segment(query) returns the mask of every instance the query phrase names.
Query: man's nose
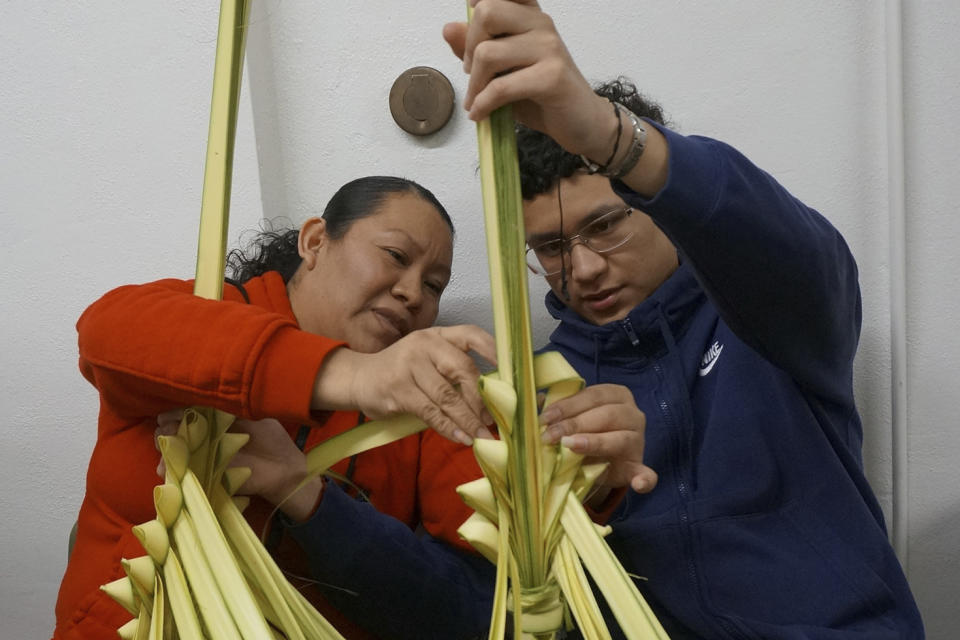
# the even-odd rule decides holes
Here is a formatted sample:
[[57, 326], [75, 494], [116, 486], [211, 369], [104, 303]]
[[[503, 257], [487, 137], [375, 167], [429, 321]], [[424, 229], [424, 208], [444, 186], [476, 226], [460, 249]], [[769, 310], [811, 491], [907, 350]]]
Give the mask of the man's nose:
[[590, 281], [596, 278], [602, 272], [605, 267], [605, 258], [595, 252], [582, 241], [578, 237], [571, 245], [569, 250], [571, 269], [571, 277], [579, 281]]

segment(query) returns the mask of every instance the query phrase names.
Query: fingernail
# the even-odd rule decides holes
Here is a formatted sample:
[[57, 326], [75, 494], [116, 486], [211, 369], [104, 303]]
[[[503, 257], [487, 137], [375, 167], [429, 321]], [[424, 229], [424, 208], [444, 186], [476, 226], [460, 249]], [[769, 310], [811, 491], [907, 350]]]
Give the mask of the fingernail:
[[456, 429], [453, 434], [454, 438], [458, 441], [466, 446], [472, 446], [474, 440], [469, 435], [459, 429]]
[[569, 435], [567, 436], [563, 436], [560, 441], [562, 445], [576, 452], [585, 448], [586, 446], [586, 439], [578, 435]]
[[543, 431], [541, 438], [543, 443], [548, 444], [556, 444], [560, 438], [560, 432], [556, 429], [547, 429]]
[[493, 434], [485, 427], [481, 427], [477, 432], [477, 437], [481, 439], [486, 439], [490, 440], [494, 439]]
[[540, 416], [540, 420], [541, 424], [551, 424], [557, 421], [561, 416], [560, 410], [556, 408], [551, 406], [544, 410]]

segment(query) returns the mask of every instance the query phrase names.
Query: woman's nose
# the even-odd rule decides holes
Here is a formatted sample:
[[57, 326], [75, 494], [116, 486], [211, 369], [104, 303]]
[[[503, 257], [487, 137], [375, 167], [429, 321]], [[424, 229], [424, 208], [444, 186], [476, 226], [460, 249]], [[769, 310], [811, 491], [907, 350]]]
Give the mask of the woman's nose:
[[420, 279], [408, 273], [397, 280], [391, 290], [392, 294], [403, 302], [407, 308], [416, 309], [421, 305], [423, 295], [420, 284]]

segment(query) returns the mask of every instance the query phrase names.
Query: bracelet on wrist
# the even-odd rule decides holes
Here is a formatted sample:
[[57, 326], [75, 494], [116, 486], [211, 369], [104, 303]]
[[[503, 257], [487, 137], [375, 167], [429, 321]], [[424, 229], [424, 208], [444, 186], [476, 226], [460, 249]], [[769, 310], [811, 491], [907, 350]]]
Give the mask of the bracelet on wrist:
[[[581, 154], [580, 156], [588, 172], [592, 174], [598, 173], [612, 179], [620, 179], [629, 173], [636, 165], [644, 151], [647, 139], [647, 131], [640, 119], [631, 111], [620, 103], [613, 102], [614, 108], [618, 118], [617, 139], [615, 143], [613, 152], [605, 165], [600, 165]], [[624, 156], [617, 162], [615, 157], [619, 148], [622, 124], [621, 115], [626, 115], [632, 126], [632, 133], [631, 142]]]

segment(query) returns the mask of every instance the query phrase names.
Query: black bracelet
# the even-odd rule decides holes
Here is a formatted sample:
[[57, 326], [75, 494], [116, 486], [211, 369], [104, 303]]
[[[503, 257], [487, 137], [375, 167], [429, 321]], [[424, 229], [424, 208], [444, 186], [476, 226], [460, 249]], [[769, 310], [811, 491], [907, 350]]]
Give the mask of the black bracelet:
[[602, 165], [597, 164], [582, 154], [580, 156], [581, 160], [585, 166], [589, 174], [605, 173], [614, 159], [619, 149], [621, 134], [622, 136], [622, 121], [617, 103], [611, 100], [611, 105], [613, 106], [614, 114], [617, 119], [617, 133], [613, 150], [606, 162]]
[[611, 101], [611, 104], [613, 108], [614, 114], [617, 120], [617, 132], [614, 146], [610, 156], [604, 164], [602, 169], [607, 169], [614, 159], [619, 148], [621, 135], [622, 135], [622, 121], [619, 110], [615, 102]]

